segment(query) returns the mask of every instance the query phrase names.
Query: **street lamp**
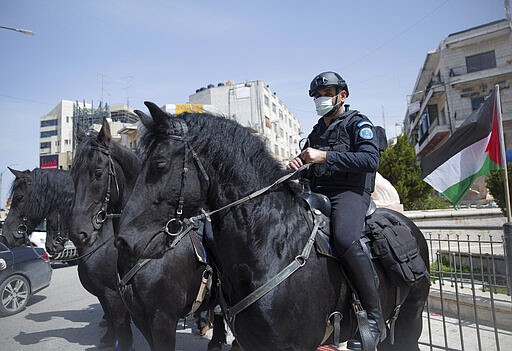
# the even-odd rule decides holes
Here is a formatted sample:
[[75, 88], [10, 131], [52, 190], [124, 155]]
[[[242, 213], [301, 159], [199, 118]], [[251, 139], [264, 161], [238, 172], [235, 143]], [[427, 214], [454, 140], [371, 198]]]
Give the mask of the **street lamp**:
[[23, 34], [30, 35], [34, 35], [34, 33], [32, 31], [24, 29], [18, 28], [14, 28], [10, 27], [0, 26], [1, 29], [11, 30], [14, 31], [19, 32]]

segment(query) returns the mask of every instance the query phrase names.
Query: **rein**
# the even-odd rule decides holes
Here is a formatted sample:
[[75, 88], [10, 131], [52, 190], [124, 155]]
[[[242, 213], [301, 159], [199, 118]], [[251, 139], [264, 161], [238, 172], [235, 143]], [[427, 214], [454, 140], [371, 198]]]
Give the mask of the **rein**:
[[[198, 221], [211, 220], [210, 216], [221, 211], [237, 206], [268, 192], [271, 189], [295, 176], [297, 174], [309, 168], [311, 164], [306, 164], [294, 171], [279, 178], [271, 184], [248, 195], [214, 210], [207, 212], [203, 209], [201, 214], [190, 218], [181, 219], [184, 202], [184, 191], [187, 168], [187, 150], [190, 151], [196, 163], [207, 182], [209, 179], [203, 166], [190, 144], [187, 135], [188, 129], [184, 121], [179, 120], [182, 126], [184, 136], [169, 135], [170, 139], [184, 142], [185, 155], [184, 153], [182, 175], [176, 216], [168, 220], [164, 227], [154, 234], [147, 243], [143, 251], [148, 247], [154, 237], [159, 233], [164, 232], [169, 235], [176, 237], [171, 247], [185, 235], [198, 227]], [[301, 253], [295, 257], [293, 261], [289, 264], [271, 279], [244, 298], [232, 307], [228, 306], [222, 292], [220, 288], [220, 302], [232, 331], [235, 333], [235, 320], [237, 315], [267, 294], [299, 269], [305, 265], [315, 241], [316, 235], [320, 226], [325, 222], [320, 211], [313, 211], [314, 219], [314, 226], [306, 244]], [[139, 259], [135, 265], [123, 278], [119, 280], [121, 286], [125, 286], [134, 275], [139, 270], [150, 260], [146, 259]]]

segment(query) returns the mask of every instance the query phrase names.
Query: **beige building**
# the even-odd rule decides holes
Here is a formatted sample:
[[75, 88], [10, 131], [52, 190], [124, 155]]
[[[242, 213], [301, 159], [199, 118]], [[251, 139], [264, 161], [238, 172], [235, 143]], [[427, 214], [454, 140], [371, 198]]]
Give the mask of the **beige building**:
[[210, 106], [210, 112], [216, 113], [236, 121], [254, 133], [260, 136], [265, 142], [269, 150], [276, 159], [285, 162], [300, 152], [298, 144], [302, 133], [300, 124], [298, 120], [279, 97], [262, 81], [257, 80], [243, 83], [234, 83], [230, 81], [216, 85], [211, 84], [198, 90], [188, 98], [191, 104], [199, 104]]
[[[438, 48], [428, 53], [413, 90], [409, 98], [408, 110], [404, 122], [404, 129], [415, 147], [416, 154], [420, 158], [428, 154], [444, 143], [472, 112], [477, 109], [496, 84], [500, 85], [506, 147], [512, 150], [512, 32], [511, 21], [501, 20], [451, 34], [440, 43]], [[484, 179], [480, 178], [470, 191], [475, 199], [485, 198], [486, 194]]]
[[61, 100], [54, 109], [40, 118], [40, 168], [51, 168], [70, 169], [72, 159], [73, 137], [73, 108], [74, 102], [66, 100]]
[[[86, 102], [80, 103], [67, 100], [61, 100], [58, 105], [47, 114], [40, 118], [40, 168], [49, 168], [70, 169], [72, 163], [74, 147], [74, 135], [73, 126], [79, 124], [83, 129], [88, 129], [101, 122], [104, 117], [109, 119], [114, 130], [114, 140], [121, 142], [124, 134], [117, 131], [135, 123], [139, 119], [130, 107], [121, 105], [117, 106], [100, 105], [96, 108]], [[135, 148], [134, 142], [125, 136], [126, 141], [125, 145], [132, 148]]]

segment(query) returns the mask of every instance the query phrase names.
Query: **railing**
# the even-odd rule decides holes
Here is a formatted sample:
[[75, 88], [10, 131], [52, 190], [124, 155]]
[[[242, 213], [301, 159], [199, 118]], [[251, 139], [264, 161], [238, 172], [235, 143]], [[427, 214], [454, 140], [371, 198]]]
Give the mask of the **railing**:
[[437, 226], [420, 226], [428, 243], [431, 273], [431, 291], [423, 313], [424, 325], [420, 345], [421, 350], [509, 350], [512, 345], [512, 307], [511, 292], [507, 282], [507, 273], [504, 250], [503, 226], [453, 226], [447, 227]]

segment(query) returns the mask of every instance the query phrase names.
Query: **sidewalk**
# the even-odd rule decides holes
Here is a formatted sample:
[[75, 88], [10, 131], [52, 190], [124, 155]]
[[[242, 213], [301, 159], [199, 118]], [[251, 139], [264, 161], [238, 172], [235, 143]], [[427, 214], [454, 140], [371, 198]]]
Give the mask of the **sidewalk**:
[[[477, 327], [475, 323], [463, 322], [460, 326], [457, 318], [444, 317], [435, 313], [428, 315], [425, 311], [423, 314], [423, 330], [420, 339], [420, 350], [431, 350], [430, 344], [433, 350], [447, 349], [454, 350], [483, 350], [487, 351], [498, 350], [512, 350], [512, 331], [498, 330], [495, 332], [493, 328], [481, 325]], [[222, 350], [229, 350], [233, 337], [230, 332], [228, 335], [228, 345], [224, 346]], [[335, 351], [336, 349], [326, 346], [321, 346], [316, 351]], [[191, 328], [179, 330], [182, 333], [192, 333]], [[213, 331], [209, 330], [204, 338], [210, 339]], [[337, 351], [346, 351], [345, 344]]]

